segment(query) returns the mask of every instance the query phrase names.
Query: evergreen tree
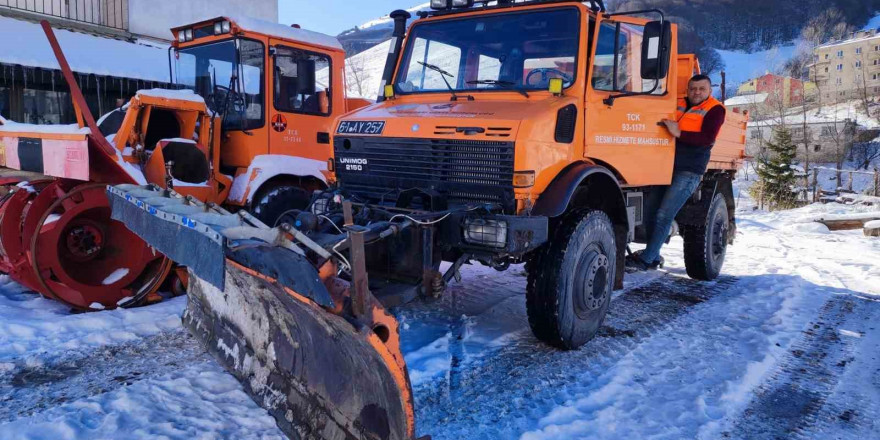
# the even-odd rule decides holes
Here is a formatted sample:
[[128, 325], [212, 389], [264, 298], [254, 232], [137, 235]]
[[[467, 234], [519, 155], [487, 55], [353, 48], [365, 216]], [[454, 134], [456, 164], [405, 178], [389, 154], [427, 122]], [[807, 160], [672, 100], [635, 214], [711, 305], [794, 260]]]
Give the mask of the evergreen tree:
[[797, 150], [797, 146], [793, 142], [790, 130], [784, 126], [774, 128], [772, 138], [767, 144], [768, 153], [766, 157], [761, 159], [757, 171], [759, 177], [764, 199], [769, 205], [771, 210], [778, 209], [789, 209], [795, 207], [798, 193], [795, 189], [798, 176], [793, 166]]

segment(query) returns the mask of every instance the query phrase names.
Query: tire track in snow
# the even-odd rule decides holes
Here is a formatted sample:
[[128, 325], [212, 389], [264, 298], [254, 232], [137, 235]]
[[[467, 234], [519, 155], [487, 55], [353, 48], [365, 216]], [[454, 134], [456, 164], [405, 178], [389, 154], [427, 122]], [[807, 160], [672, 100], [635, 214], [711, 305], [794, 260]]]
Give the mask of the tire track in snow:
[[828, 437], [816, 435], [823, 424], [845, 423], [848, 429], [869, 431], [880, 416], [876, 405], [865, 406], [863, 402], [850, 400], [842, 401], [830, 400], [840, 383], [841, 379], [859, 346], [861, 334], [853, 331], [876, 319], [880, 303], [851, 296], [835, 296], [824, 305], [820, 314], [803, 333], [802, 339], [794, 344], [774, 374], [755, 391], [755, 396], [731, 430], [723, 433], [725, 438], [746, 439], [776, 439], [783, 435], [788, 438], [805, 440]]
[[0, 422], [6, 422], [36, 414], [65, 403], [84, 399], [144, 380], [159, 376], [193, 363], [213, 360], [196, 341], [183, 328], [143, 339], [136, 342], [113, 346], [107, 346], [84, 352], [69, 352], [45, 364], [37, 358], [20, 360], [10, 369], [0, 374]]
[[[730, 290], [738, 281], [732, 277], [723, 277], [714, 283], [703, 283], [676, 277], [667, 277], [633, 290], [618, 298], [611, 307], [606, 323], [597, 338], [578, 351], [564, 352], [546, 346], [528, 334], [514, 341], [498, 353], [459, 373], [454, 387], [447, 378], [426, 383], [415, 390], [418, 430], [420, 434], [433, 434], [435, 439], [454, 438], [515, 438], [522, 432], [533, 428], [534, 421], [543, 417], [548, 409], [565, 401], [566, 393], [557, 392], [571, 385], [590, 386], [583, 383], [585, 376], [599, 376], [643, 341], [663, 329], [691, 308]], [[516, 415], [517, 420], [510, 420], [510, 415]]]

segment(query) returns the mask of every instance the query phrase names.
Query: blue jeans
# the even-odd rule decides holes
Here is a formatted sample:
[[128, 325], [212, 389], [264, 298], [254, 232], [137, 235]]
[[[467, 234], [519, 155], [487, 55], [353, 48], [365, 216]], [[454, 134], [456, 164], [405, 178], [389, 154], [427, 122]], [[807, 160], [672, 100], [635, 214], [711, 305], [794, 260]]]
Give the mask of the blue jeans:
[[673, 221], [679, 212], [700, 184], [703, 175], [685, 171], [674, 173], [671, 185], [667, 188], [655, 218], [654, 226], [650, 234], [647, 247], [640, 257], [647, 264], [652, 264], [660, 258], [660, 250], [667, 239], [671, 230]]

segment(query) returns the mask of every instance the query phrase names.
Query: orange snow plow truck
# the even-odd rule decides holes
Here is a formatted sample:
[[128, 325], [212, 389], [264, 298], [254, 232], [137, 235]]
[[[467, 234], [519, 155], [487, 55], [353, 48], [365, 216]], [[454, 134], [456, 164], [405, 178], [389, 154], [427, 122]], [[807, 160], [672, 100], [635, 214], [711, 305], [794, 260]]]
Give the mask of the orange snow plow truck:
[[[244, 211], [234, 214], [157, 187], [122, 185], [107, 188], [114, 217], [171, 259], [188, 267], [190, 280], [184, 323], [219, 361], [238, 378], [257, 403], [266, 408], [290, 438], [359, 439], [415, 439], [417, 434], [413, 396], [400, 344], [399, 326], [390, 309], [403, 302], [440, 296], [465, 263], [477, 262], [502, 270], [524, 262], [528, 271], [527, 306], [530, 325], [538, 338], [562, 349], [576, 349], [594, 337], [604, 321], [613, 289], [622, 285], [624, 255], [629, 242], [644, 242], [664, 187], [671, 182], [675, 150], [673, 138], [657, 122], [675, 116], [676, 102], [699, 67], [694, 55], [678, 54], [677, 29], [658, 10], [607, 14], [601, 2], [550, 0], [484, 2], [439, 0], [408, 27], [409, 12], [394, 11], [395, 28], [378, 102], [340, 117], [332, 133], [335, 186], [313, 193], [308, 209], [287, 208], [276, 225], [268, 225]], [[684, 239], [687, 270], [692, 277], [707, 280], [717, 277], [735, 230], [732, 182], [744, 156], [746, 115], [730, 112], [702, 183], [676, 221]]]
[[0, 166], [45, 176], [34, 181], [6, 178], [0, 210], [0, 269], [28, 288], [84, 311], [140, 304], [164, 284], [181, 293], [185, 285], [185, 270], [173, 270], [173, 263], [112, 218], [105, 192], [106, 184], [153, 184], [205, 202], [252, 210], [261, 220], [274, 225], [284, 210], [306, 208], [313, 191], [329, 187], [330, 132], [336, 117], [370, 102], [346, 98], [344, 90], [344, 51], [335, 38], [297, 28], [245, 18], [220, 17], [171, 30], [175, 39], [169, 69], [179, 90], [141, 90], [127, 105], [95, 121], [48, 23], [42, 23], [70, 88], [79, 124], [70, 126], [29, 125], [0, 120]]

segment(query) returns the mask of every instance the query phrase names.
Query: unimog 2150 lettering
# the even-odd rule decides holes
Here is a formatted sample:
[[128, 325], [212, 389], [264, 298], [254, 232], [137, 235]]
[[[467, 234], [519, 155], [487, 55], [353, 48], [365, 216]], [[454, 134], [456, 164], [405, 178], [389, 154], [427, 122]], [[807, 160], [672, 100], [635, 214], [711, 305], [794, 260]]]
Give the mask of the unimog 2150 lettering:
[[[379, 102], [341, 117], [333, 134], [335, 187], [315, 194], [309, 210], [290, 209], [273, 225], [266, 226], [246, 213], [232, 214], [156, 188], [125, 186], [108, 188], [115, 217], [169, 257], [189, 267], [191, 280], [185, 323], [292, 438], [411, 439], [416, 435], [412, 393], [399, 342], [398, 324], [387, 308], [415, 298], [439, 296], [466, 263], [474, 260], [501, 270], [525, 262], [528, 272], [527, 303], [530, 326], [541, 340], [564, 349], [578, 348], [593, 338], [604, 321], [614, 287], [622, 285], [624, 252], [629, 242], [644, 241], [663, 187], [671, 181], [675, 151], [673, 138], [656, 123], [674, 115], [689, 78], [700, 70], [695, 56], [679, 54], [675, 28], [658, 10], [608, 15], [599, 1], [489, 1], [433, 0], [434, 11], [425, 13], [406, 30], [408, 12], [394, 12], [395, 29]], [[732, 180], [743, 158], [746, 115], [730, 113], [702, 184], [677, 220], [684, 239], [688, 273], [699, 280], [717, 277], [735, 228]], [[441, 272], [443, 260], [452, 264]]]

